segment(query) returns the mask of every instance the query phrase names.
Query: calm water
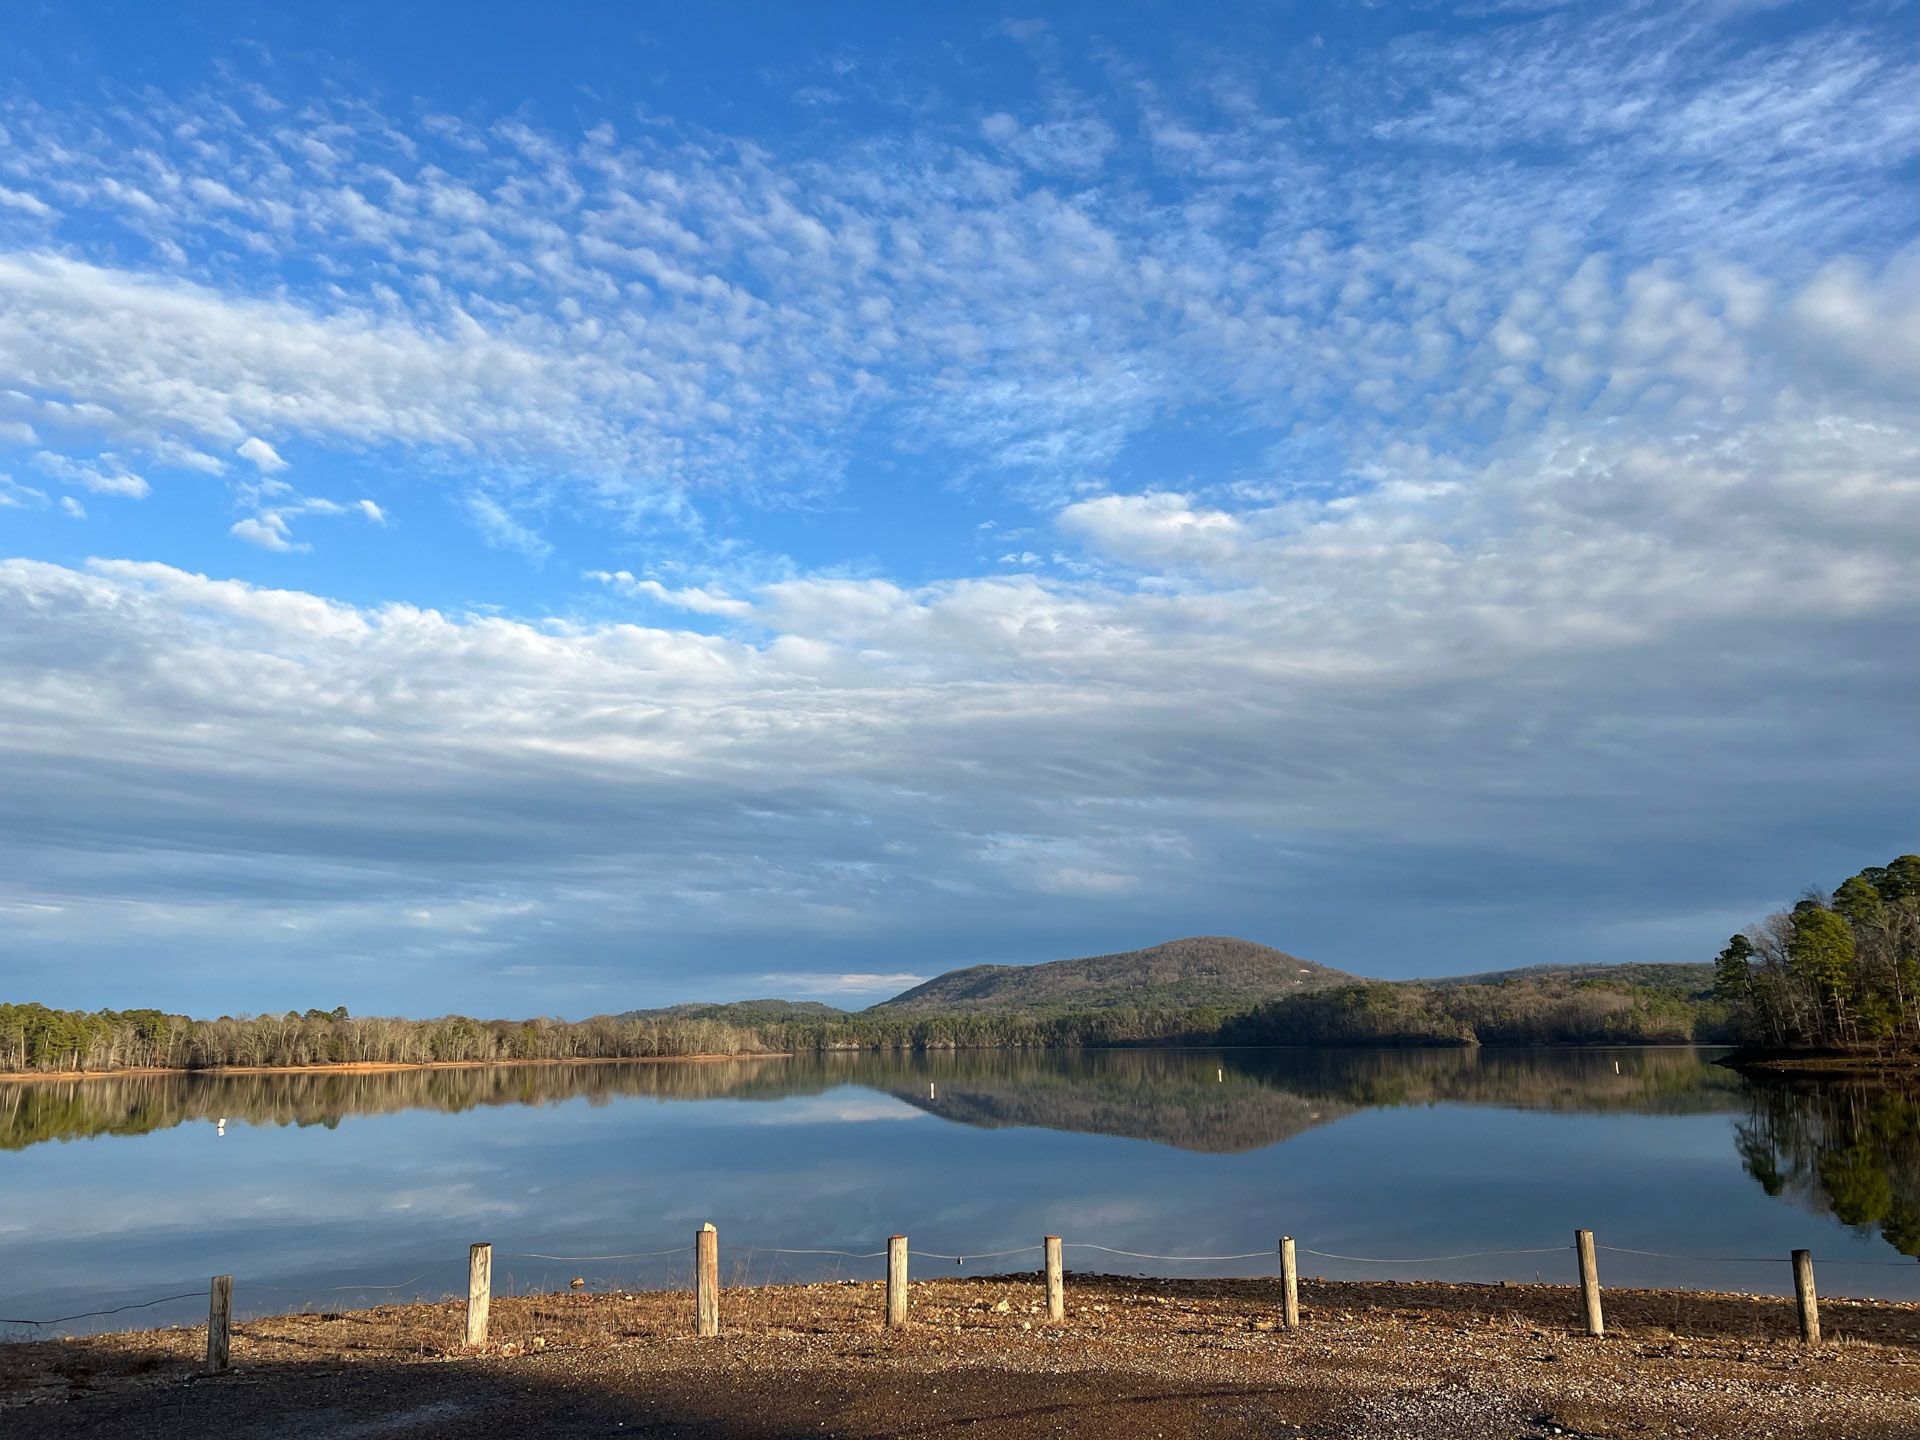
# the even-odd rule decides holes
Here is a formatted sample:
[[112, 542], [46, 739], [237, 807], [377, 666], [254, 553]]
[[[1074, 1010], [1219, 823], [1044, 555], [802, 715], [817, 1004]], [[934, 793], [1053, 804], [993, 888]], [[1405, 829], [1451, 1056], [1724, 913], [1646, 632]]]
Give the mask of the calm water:
[[[231, 1271], [243, 1313], [463, 1292], [467, 1243], [493, 1242], [497, 1287], [679, 1284], [686, 1257], [548, 1260], [537, 1256], [615, 1256], [685, 1245], [702, 1220], [719, 1226], [728, 1278], [877, 1277], [881, 1261], [770, 1253], [775, 1247], [872, 1251], [899, 1230], [920, 1250], [978, 1255], [1036, 1243], [1042, 1234], [1159, 1255], [1263, 1255], [1223, 1262], [1146, 1261], [1070, 1247], [1068, 1267], [1166, 1274], [1270, 1274], [1276, 1234], [1339, 1256], [1418, 1257], [1566, 1245], [1575, 1226], [1592, 1226], [1603, 1245], [1703, 1256], [1785, 1256], [1795, 1246], [1814, 1251], [1823, 1292], [1920, 1299], [1920, 1100], [1912, 1088], [1752, 1086], [1691, 1049], [1510, 1051], [1142, 1051], [1031, 1055], [1005, 1053], [252, 1077], [147, 1077], [0, 1087], [0, 1317], [47, 1318], [190, 1290], [196, 1298], [65, 1328], [184, 1322], [204, 1313], [205, 1276]], [[1784, 1263], [1708, 1262], [1602, 1252], [1603, 1282], [1781, 1291], [1790, 1287]], [[1570, 1252], [1381, 1266], [1305, 1255], [1304, 1273], [1348, 1278], [1570, 1279]], [[1037, 1256], [970, 1262], [965, 1271], [1023, 1268]], [[956, 1267], [921, 1259], [916, 1273]]]

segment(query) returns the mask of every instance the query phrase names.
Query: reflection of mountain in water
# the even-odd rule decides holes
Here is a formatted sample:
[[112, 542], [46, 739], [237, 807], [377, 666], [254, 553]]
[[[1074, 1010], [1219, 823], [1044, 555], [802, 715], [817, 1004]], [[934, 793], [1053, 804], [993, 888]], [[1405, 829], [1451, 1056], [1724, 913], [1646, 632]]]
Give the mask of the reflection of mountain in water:
[[1687, 1113], [1738, 1109], [1743, 1081], [1691, 1050], [1535, 1051], [1302, 1049], [1264, 1051], [1101, 1050], [1081, 1052], [985, 1050], [918, 1054], [844, 1054], [690, 1063], [505, 1066], [361, 1073], [126, 1075], [82, 1081], [0, 1084], [0, 1148], [18, 1149], [45, 1140], [138, 1134], [221, 1117], [251, 1125], [337, 1126], [345, 1117], [424, 1109], [455, 1113], [485, 1106], [549, 1104], [579, 1098], [601, 1105], [619, 1099], [766, 1101], [857, 1083], [958, 1123], [984, 1127], [1031, 1126], [1132, 1138], [1208, 1152], [1239, 1152], [1274, 1144], [1363, 1108], [1449, 1102], [1577, 1112]]
[[1866, 1234], [1876, 1229], [1889, 1244], [1905, 1254], [1920, 1257], [1920, 1099], [1910, 1087], [1852, 1079], [1786, 1080], [1755, 1078], [1749, 1086], [1749, 1118], [1739, 1127], [1738, 1144], [1747, 1169], [1772, 1196], [1786, 1195], [1814, 1214], [1828, 1214]]
[[[1013, 1067], [915, 1066], [912, 1075], [882, 1086], [906, 1101], [943, 1118], [978, 1128], [1037, 1127], [1146, 1140], [1197, 1151], [1238, 1152], [1273, 1144], [1351, 1113], [1352, 1105], [1276, 1087], [1219, 1055], [1144, 1050], [1091, 1052], [1070, 1069], [1047, 1064], [1045, 1051], [1026, 1057], [1030, 1063]], [[861, 1083], [872, 1085], [877, 1077], [860, 1076]]]
[[921, 1108], [968, 1125], [1041, 1127], [1143, 1139], [1191, 1150], [1234, 1153], [1271, 1145], [1364, 1108], [1441, 1103], [1459, 1103], [1582, 1112], [1688, 1113], [1737, 1109], [1740, 1080], [1691, 1050], [1490, 1052], [1469, 1049], [1372, 1051], [1304, 1048], [1216, 1053], [1161, 1050], [1096, 1051], [1073, 1057], [1069, 1068], [1046, 1051], [1024, 1057], [1024, 1063], [966, 1064], [967, 1055], [914, 1057], [901, 1063], [900, 1081], [889, 1084], [866, 1069], [850, 1078], [888, 1090]]

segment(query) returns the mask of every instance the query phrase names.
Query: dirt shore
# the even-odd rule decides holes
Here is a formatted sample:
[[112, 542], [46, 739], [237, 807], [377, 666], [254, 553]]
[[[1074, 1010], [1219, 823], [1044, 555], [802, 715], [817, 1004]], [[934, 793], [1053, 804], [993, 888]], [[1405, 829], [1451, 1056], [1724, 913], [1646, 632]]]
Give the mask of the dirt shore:
[[345, 1062], [299, 1066], [136, 1067], [97, 1071], [0, 1072], [0, 1084], [110, 1079], [144, 1076], [192, 1075], [213, 1076], [298, 1074], [372, 1074], [434, 1070], [601, 1065], [640, 1065], [790, 1058], [790, 1052], [758, 1051], [733, 1054], [699, 1054], [686, 1056], [549, 1058], [430, 1062]]
[[161, 1440], [544, 1436], [752, 1437], [1063, 1436], [1452, 1440], [1675, 1436], [1711, 1440], [1913, 1440], [1920, 1435], [1920, 1304], [1825, 1301], [1826, 1346], [1810, 1351], [1797, 1344], [1791, 1302], [1756, 1296], [1612, 1290], [1605, 1340], [1577, 1333], [1577, 1296], [1569, 1287], [1305, 1282], [1301, 1330], [1275, 1331], [1278, 1285], [1267, 1281], [1167, 1281], [1072, 1275], [1066, 1323], [1049, 1326], [1032, 1276], [915, 1283], [906, 1331], [880, 1328], [881, 1292], [870, 1282], [729, 1290], [719, 1340], [693, 1339], [689, 1298], [682, 1293], [578, 1294], [496, 1299], [488, 1349], [463, 1349], [461, 1302], [251, 1320], [235, 1328], [232, 1371], [199, 1377], [204, 1332], [186, 1328], [0, 1346], [0, 1431], [11, 1440], [93, 1435]]

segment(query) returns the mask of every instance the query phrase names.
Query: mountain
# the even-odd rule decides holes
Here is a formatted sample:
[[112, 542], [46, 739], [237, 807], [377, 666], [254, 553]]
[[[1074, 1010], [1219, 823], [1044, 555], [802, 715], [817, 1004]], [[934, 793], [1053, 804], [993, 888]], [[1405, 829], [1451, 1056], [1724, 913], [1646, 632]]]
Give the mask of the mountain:
[[981, 965], [948, 972], [870, 1008], [865, 1014], [923, 1014], [1117, 1008], [1245, 1008], [1261, 1001], [1352, 982], [1357, 978], [1263, 945], [1229, 937], [1203, 936], [1174, 940], [1142, 950], [1023, 966]]
[[666, 1007], [626, 1011], [614, 1017], [621, 1020], [711, 1020], [742, 1027], [800, 1021], [845, 1018], [850, 1012], [818, 1001], [793, 1001], [775, 998], [761, 998], [722, 1003], [684, 1003]]

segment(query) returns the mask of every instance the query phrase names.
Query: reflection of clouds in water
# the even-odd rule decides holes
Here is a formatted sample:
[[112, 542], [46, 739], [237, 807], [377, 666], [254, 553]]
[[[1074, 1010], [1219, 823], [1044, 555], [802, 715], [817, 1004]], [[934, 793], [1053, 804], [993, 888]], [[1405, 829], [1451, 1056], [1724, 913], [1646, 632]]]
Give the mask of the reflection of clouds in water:
[[837, 1123], [861, 1123], [875, 1121], [906, 1121], [928, 1118], [927, 1112], [899, 1102], [868, 1098], [837, 1099], [830, 1095], [780, 1104], [772, 1107], [755, 1106], [727, 1114], [731, 1123], [762, 1126], [807, 1125]]
[[[1282, 1232], [1323, 1250], [1382, 1256], [1490, 1250], [1587, 1222], [1608, 1242], [1676, 1252], [1888, 1256], [1884, 1243], [1768, 1194], [1743, 1170], [1733, 1128], [1750, 1109], [1744, 1082], [1695, 1051], [1191, 1052], [1167, 1051], [819, 1057], [747, 1064], [553, 1067], [372, 1076], [132, 1077], [69, 1087], [1, 1087], [0, 1186], [7, 1198], [0, 1264], [13, 1314], [61, 1314], [169, 1292], [181, 1278], [234, 1272], [241, 1306], [298, 1305], [361, 1279], [395, 1281], [426, 1272], [425, 1293], [458, 1290], [470, 1241], [493, 1242], [501, 1285], [668, 1284], [674, 1259], [569, 1266], [520, 1254], [605, 1255], [687, 1244], [703, 1220], [720, 1227], [724, 1265], [750, 1265], [752, 1279], [878, 1278], [879, 1263], [772, 1256], [769, 1247], [879, 1248], [891, 1232], [967, 1262], [916, 1260], [916, 1274], [1003, 1272], [1037, 1264], [1036, 1252], [982, 1260], [978, 1254], [1034, 1245], [1044, 1233], [1139, 1252], [1177, 1255], [1267, 1252]], [[1074, 1248], [1072, 1269], [1271, 1275], [1272, 1263], [1161, 1264]], [[1714, 1269], [1610, 1256], [1616, 1283], [1724, 1284]], [[1841, 1273], [1890, 1298], [1920, 1298], [1920, 1269]], [[1452, 1267], [1437, 1279], [1531, 1279], [1497, 1260]], [[1791, 1093], [1779, 1101], [1831, 1142], [1843, 1116], [1811, 1116]], [[182, 1123], [226, 1114], [243, 1142], [214, 1144], [206, 1128]], [[1887, 1131], [1894, 1156], [1912, 1153], [1899, 1127]], [[68, 1291], [90, 1303], [32, 1305]], [[923, 1126], [867, 1123], [927, 1116]]]

